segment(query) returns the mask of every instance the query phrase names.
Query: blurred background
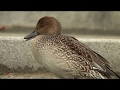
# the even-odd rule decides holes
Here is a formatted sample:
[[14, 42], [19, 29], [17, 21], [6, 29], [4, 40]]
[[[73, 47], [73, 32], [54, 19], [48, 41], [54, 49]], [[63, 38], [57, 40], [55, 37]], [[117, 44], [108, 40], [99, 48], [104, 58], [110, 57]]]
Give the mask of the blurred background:
[[56, 18], [61, 22], [63, 29], [63, 34], [76, 35], [82, 36], [91, 37], [97, 36], [98, 37], [102, 35], [106, 36], [119, 37], [120, 31], [120, 12], [116, 11], [0, 11], [0, 35], [6, 35], [13, 36], [19, 34], [19, 36], [23, 36], [30, 32], [35, 28], [36, 24], [41, 17], [47, 16], [51, 16]]

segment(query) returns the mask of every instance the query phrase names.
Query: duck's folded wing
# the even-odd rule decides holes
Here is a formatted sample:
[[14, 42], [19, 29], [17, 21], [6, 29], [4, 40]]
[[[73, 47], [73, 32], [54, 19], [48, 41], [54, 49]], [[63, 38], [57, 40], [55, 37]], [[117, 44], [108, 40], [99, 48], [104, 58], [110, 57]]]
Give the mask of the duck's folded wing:
[[106, 76], [112, 75], [115, 76], [120, 77], [114, 72], [113, 71], [109, 65], [109, 62], [104, 58], [100, 55], [96, 53], [96, 52], [92, 50], [88, 47], [82, 43], [77, 40], [76, 38], [68, 36], [69, 37], [67, 37], [63, 40], [61, 41], [64, 43], [77, 53], [83, 57], [84, 57], [86, 61], [90, 62], [91, 65], [93, 70], [96, 70], [102, 74]]

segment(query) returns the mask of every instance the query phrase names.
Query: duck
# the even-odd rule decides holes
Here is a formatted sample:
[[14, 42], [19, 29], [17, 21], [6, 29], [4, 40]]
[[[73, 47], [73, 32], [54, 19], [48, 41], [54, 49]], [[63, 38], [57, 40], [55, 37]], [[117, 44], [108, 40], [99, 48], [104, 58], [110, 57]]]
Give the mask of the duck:
[[56, 18], [48, 16], [44, 16], [38, 20], [35, 30], [33, 32], [23, 38], [27, 41], [30, 41], [30, 47], [34, 57], [35, 57], [36, 61], [44, 67], [49, 71], [57, 76], [61, 79], [112, 79], [113, 77], [116, 78], [120, 78], [120, 77], [115, 71], [114, 72], [110, 66], [108, 61], [103, 57], [99, 54], [94, 51], [84, 44], [82, 43], [74, 37], [66, 35], [61, 34], [62, 28], [61, 24]]

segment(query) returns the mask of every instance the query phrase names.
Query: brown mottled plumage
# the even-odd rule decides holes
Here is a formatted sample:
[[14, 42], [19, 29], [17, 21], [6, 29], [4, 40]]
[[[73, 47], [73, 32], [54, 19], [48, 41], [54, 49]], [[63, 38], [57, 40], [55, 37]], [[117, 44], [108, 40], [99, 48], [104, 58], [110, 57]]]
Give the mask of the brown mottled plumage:
[[36, 26], [36, 30], [31, 34], [25, 37], [26, 40], [33, 38], [31, 41], [31, 48], [34, 56], [37, 61], [43, 65], [46, 69], [55, 74], [61, 78], [63, 78], [70, 79], [68, 78], [77, 79], [107, 79], [112, 78], [112, 76], [119, 78], [119, 76], [110, 68], [109, 63], [108, 61], [98, 54], [92, 50], [88, 47], [83, 44], [73, 37], [69, 36], [61, 35], [61, 25], [55, 18], [46, 16], [46, 17], [41, 18], [38, 22]]

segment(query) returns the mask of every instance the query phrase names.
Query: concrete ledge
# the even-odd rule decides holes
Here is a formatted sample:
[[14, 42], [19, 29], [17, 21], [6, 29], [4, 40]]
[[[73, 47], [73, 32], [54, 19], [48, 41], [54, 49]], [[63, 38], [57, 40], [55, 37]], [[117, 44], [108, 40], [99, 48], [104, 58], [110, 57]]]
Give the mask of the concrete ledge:
[[1, 75], [0, 74], [0, 79], [60, 79], [51, 73], [47, 72], [41, 72], [39, 73], [31, 73], [33, 74], [29, 73], [9, 73]]
[[[29, 47], [29, 42], [25, 42], [23, 38], [24, 37], [8, 37], [0, 36], [0, 70], [1, 68], [3, 72], [6, 72], [11, 70], [11, 69], [16, 72], [23, 70], [25, 72], [34, 72], [42, 70], [44, 71], [45, 69], [41, 66], [43, 65], [38, 64], [34, 58], [31, 51]], [[98, 53], [104, 57], [109, 61], [112, 68], [117, 71], [120, 71], [120, 39], [105, 39], [95, 38], [97, 39], [93, 38], [94, 39], [90, 38], [85, 38], [75, 37], [85, 44]]]

